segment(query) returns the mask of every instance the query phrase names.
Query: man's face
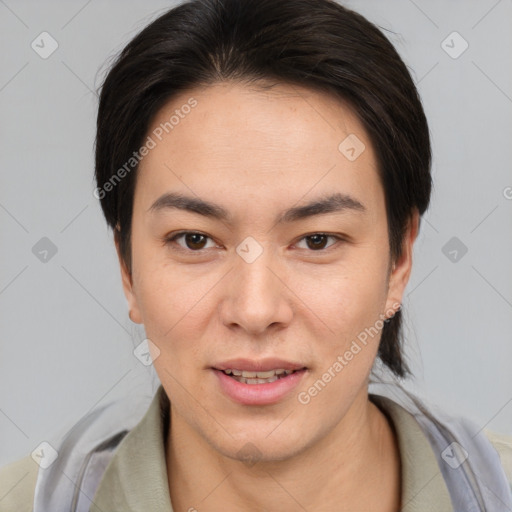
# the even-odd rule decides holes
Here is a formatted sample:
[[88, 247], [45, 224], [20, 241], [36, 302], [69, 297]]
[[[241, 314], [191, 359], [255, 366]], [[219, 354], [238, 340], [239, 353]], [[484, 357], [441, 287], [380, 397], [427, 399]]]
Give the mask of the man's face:
[[[189, 433], [228, 457], [283, 460], [312, 446], [338, 428], [353, 436], [349, 426], [364, 413], [367, 402], [367, 379], [377, 351], [383, 319], [396, 310], [409, 275], [410, 255], [409, 250], [389, 278], [390, 262], [384, 192], [378, 176], [376, 158], [367, 134], [351, 110], [334, 98], [308, 89], [279, 85], [270, 91], [229, 83], [187, 91], [160, 110], [147, 134], [156, 142], [139, 166], [134, 202], [132, 230], [132, 281], [122, 266], [124, 287], [134, 321], [143, 323], [153, 352], [155, 369], [172, 403], [173, 422], [181, 422]], [[156, 201], [167, 193], [218, 205], [202, 214], [185, 209], [186, 202]], [[330, 198], [323, 207], [300, 208]], [[296, 369], [294, 373], [271, 372]]]

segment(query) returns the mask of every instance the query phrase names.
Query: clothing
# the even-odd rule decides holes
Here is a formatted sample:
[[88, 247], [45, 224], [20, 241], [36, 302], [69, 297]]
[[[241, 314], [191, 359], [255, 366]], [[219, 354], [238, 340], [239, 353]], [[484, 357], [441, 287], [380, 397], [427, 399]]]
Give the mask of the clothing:
[[[95, 493], [90, 512], [119, 512], [123, 511], [142, 512], [172, 512], [165, 459], [165, 438], [169, 421], [168, 400], [161, 385], [142, 419], [127, 433], [122, 435], [122, 441], [113, 451]], [[444, 512], [453, 511], [448, 487], [431, 444], [414, 416], [390, 397], [371, 394], [370, 398], [391, 420], [397, 435], [402, 467], [402, 512]], [[31, 512], [38, 467], [29, 456], [0, 470], [0, 512]], [[498, 453], [512, 489], [512, 437], [487, 433]], [[487, 508], [491, 511], [509, 510], [504, 504], [502, 508]]]

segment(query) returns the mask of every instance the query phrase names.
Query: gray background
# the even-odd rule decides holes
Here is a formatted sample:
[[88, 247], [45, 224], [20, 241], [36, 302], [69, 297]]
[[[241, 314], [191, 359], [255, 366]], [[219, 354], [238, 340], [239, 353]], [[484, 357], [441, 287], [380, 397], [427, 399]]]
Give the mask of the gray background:
[[[41, 441], [58, 438], [93, 407], [128, 394], [150, 398], [158, 385], [152, 366], [145, 367], [132, 353], [144, 337], [143, 330], [129, 321], [111, 234], [107, 230], [97, 201], [93, 196], [93, 147], [97, 98], [95, 94], [108, 58], [116, 54], [144, 25], [172, 4], [162, 1], [26, 1], [0, 0], [0, 40], [3, 58], [0, 73], [1, 144], [0, 221], [0, 466], [30, 453]], [[512, 169], [512, 74], [510, 64], [512, 41], [512, 2], [508, 0], [451, 1], [369, 0], [345, 3], [389, 31], [388, 35], [411, 69], [423, 99], [433, 138], [435, 191], [416, 246], [414, 269], [404, 302], [408, 351], [416, 377], [410, 385], [451, 412], [471, 417], [480, 426], [512, 434]], [[30, 46], [46, 30], [59, 43], [56, 51], [44, 60]], [[58, 252], [43, 263], [31, 250], [43, 236], [51, 240]], [[465, 41], [450, 34], [456, 30], [470, 46], [456, 59], [446, 53], [459, 54]], [[455, 236], [455, 246], [444, 246]]]

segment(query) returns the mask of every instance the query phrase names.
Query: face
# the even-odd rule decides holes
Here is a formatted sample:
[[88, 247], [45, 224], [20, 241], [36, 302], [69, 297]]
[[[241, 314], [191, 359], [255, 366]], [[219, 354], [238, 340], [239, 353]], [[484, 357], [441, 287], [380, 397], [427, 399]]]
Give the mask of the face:
[[171, 401], [173, 425], [230, 458], [243, 458], [249, 448], [266, 460], [285, 460], [342, 430], [349, 431], [368, 405], [367, 380], [377, 352], [383, 319], [392, 315], [400, 302], [410, 271], [414, 223], [406, 236], [403, 256], [391, 268], [384, 192], [378, 176], [376, 158], [367, 134], [350, 108], [337, 99], [323, 93], [282, 84], [267, 90], [229, 82], [189, 91], [174, 99], [157, 114], [148, 133], [154, 143], [139, 165], [133, 208], [131, 277], [121, 261], [123, 284], [133, 321], [144, 324], [158, 375]]

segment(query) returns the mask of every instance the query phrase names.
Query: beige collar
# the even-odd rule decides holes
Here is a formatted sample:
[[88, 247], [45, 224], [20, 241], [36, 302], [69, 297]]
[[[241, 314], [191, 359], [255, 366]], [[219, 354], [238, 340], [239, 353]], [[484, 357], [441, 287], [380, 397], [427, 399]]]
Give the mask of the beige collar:
[[[165, 438], [168, 426], [168, 412], [165, 391], [160, 385], [144, 417], [124, 438], [106, 469], [93, 501], [90, 512], [103, 512], [115, 510], [129, 510], [133, 512], [172, 512], [169, 491], [165, 455]], [[413, 416], [388, 398], [371, 396], [372, 401], [386, 413], [394, 425], [397, 433], [402, 465], [402, 512], [452, 512], [448, 490], [438, 466], [436, 458], [428, 441]]]
[[444, 512], [452, 512], [453, 510], [448, 490], [432, 448], [427, 438], [412, 415], [391, 399], [381, 396], [371, 395], [371, 399], [387, 416], [393, 424], [398, 440], [402, 469], [402, 512], [425, 512], [429, 511]]
[[165, 401], [165, 391], [160, 385], [146, 413], [139, 423], [127, 434], [118, 447], [113, 457], [109, 463], [94, 497], [90, 512], [104, 512], [118, 510], [124, 510], [132, 512], [172, 512], [168, 484], [165, 456], [165, 437], [167, 412], [163, 408]]

